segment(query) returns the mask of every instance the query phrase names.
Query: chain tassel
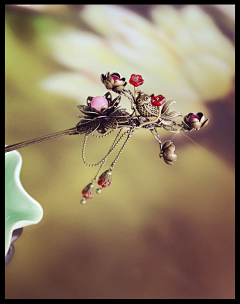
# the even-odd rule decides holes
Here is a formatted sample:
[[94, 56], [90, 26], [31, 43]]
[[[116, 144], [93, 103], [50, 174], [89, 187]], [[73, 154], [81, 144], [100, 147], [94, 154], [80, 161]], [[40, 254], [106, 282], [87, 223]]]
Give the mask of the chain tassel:
[[[90, 164], [86, 161], [85, 156], [85, 155], [86, 144], [88, 136], [86, 134], [85, 136], [82, 151], [82, 157], [84, 164], [91, 167], [100, 165], [100, 167], [96, 175], [90, 184], [89, 184], [82, 190], [83, 197], [81, 201], [82, 204], [85, 204], [87, 199], [89, 199], [93, 198], [94, 185], [95, 181], [100, 187], [96, 189], [96, 193], [99, 194], [101, 193], [102, 189], [106, 187], [111, 185], [112, 177], [112, 172], [122, 152], [132, 135], [133, 131], [132, 129], [126, 131], [122, 134], [121, 135], [122, 130], [121, 128], [114, 140], [114, 141], [107, 154], [98, 162], [94, 164]], [[107, 160], [110, 155], [115, 149], [126, 134], [128, 134], [126, 139], [123, 144], [114, 160], [110, 166], [110, 168], [103, 173], [102, 173], [100, 177], [99, 176]]]

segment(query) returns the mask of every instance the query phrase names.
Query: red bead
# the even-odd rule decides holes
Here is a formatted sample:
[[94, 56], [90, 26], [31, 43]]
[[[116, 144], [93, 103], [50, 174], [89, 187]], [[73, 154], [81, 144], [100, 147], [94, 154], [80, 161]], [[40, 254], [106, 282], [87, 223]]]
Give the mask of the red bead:
[[144, 81], [141, 75], [132, 74], [129, 80], [129, 83], [134, 86], [136, 87], [142, 85]]
[[166, 101], [166, 99], [163, 95], [159, 95], [155, 96], [153, 95], [151, 98], [151, 104], [154, 106], [159, 106], [163, 105]]
[[94, 185], [95, 184], [91, 183], [89, 184], [82, 190], [82, 194], [84, 198], [89, 199], [91, 199], [93, 197], [94, 193]]
[[97, 182], [100, 186], [104, 188], [111, 185], [112, 176], [112, 172], [107, 170], [107, 171], [104, 172], [99, 178], [98, 182]]

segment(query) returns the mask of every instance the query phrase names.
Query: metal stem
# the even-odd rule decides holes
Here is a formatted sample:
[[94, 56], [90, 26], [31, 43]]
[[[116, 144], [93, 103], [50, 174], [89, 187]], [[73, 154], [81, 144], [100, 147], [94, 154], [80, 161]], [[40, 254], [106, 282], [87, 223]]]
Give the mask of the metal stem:
[[162, 144], [161, 139], [158, 132], [156, 128], [154, 127], [155, 128], [151, 129], [150, 130], [153, 135], [157, 140], [159, 142], [160, 150], [162, 149]]

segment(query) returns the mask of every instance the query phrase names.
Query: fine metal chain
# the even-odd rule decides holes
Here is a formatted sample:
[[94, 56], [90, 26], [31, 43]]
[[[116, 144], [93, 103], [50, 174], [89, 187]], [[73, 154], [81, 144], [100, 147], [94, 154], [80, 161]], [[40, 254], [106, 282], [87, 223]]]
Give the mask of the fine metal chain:
[[114, 168], [114, 167], [116, 164], [121, 154], [127, 143], [131, 137], [134, 131], [134, 129], [131, 129], [127, 131], [122, 135], [126, 135], [124, 134], [128, 133], [128, 135], [123, 145], [119, 151], [118, 155], [116, 157], [112, 163], [110, 167], [111, 172]]
[[102, 169], [105, 164], [107, 160], [107, 158], [105, 158], [105, 159], [102, 163], [98, 170], [96, 175], [92, 181], [92, 182], [97, 181], [98, 178]]
[[106, 137], [111, 134], [114, 130], [110, 130], [112, 131], [109, 131], [103, 135], [95, 135], [94, 133], [95, 131], [90, 134], [95, 138], [101, 139], [102, 138]]
[[[110, 154], [111, 149], [113, 146], [117, 137], [115, 138], [114, 142], [109, 151], [105, 156], [105, 157], [98, 162], [94, 164], [91, 164], [86, 161], [85, 156], [86, 143], [87, 143], [88, 136], [89, 135], [85, 134], [84, 139], [82, 150], [82, 159], [85, 165], [86, 165], [90, 167], [94, 167], [100, 165], [103, 161], [104, 163], [105, 158], [106, 160], [107, 158]], [[121, 130], [120, 131], [117, 136], [120, 134]]]
[[122, 129], [121, 128], [117, 135], [113, 143], [108, 152], [103, 159], [98, 162], [94, 164], [90, 164], [86, 161], [85, 156], [86, 143], [88, 138], [88, 135], [85, 135], [82, 150], [82, 157], [84, 164], [88, 166], [93, 167], [97, 166], [101, 164], [105, 161], [106, 161], [109, 156], [117, 146], [125, 134], [129, 132], [129, 130], [123, 133], [119, 139], [119, 137], [121, 133]]
[[[111, 170], [112, 171], [122, 152], [127, 143], [132, 135], [133, 131], [131, 130], [127, 130], [129, 131], [124, 132], [121, 137], [116, 144], [117, 145], [126, 133], [128, 133], [128, 136], [123, 145], [119, 151], [118, 154], [115, 159], [112, 163], [109, 170]], [[102, 169], [105, 164], [107, 160], [107, 158], [106, 156], [100, 167], [98, 170], [98, 171], [96, 175], [92, 181], [92, 182], [97, 181], [98, 178]], [[115, 146], [111, 151], [108, 156], [110, 155], [110, 154], [116, 146]]]
[[106, 156], [99, 162], [95, 164], [88, 164], [85, 159], [84, 155], [86, 144], [86, 142], [88, 137], [86, 134], [84, 140], [83, 148], [82, 153], [83, 151], [83, 160], [86, 165], [91, 166], [95, 166], [100, 165], [100, 166], [95, 177], [92, 180], [92, 182], [96, 182], [99, 176], [101, 171], [107, 160], [107, 159], [109, 156], [117, 146], [123, 137], [128, 133], [128, 136], [123, 145], [119, 151], [116, 157], [112, 163], [110, 167], [111, 172], [112, 171], [118, 160], [124, 148], [132, 135], [133, 131], [131, 129], [123, 133], [120, 137], [120, 135], [122, 130], [121, 128], [115, 139]]

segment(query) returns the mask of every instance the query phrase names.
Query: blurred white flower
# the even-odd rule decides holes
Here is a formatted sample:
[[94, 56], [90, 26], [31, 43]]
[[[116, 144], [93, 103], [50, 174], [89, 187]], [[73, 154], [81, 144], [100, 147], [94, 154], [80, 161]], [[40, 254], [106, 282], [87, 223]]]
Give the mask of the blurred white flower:
[[234, 49], [229, 40], [223, 36], [216, 26], [211, 18], [195, 5], [190, 5], [181, 10], [178, 14], [171, 7], [165, 6], [160, 9], [158, 8], [152, 11], [152, 17], [155, 23], [170, 36], [182, 59], [181, 68], [182, 74], [188, 79], [203, 100], [215, 99], [227, 94], [232, 86], [232, 82], [234, 75], [235, 64]]
[[[207, 114], [203, 102], [218, 98], [225, 95], [230, 91], [234, 77], [235, 62], [234, 53], [234, 47], [231, 43], [219, 30], [211, 18], [196, 5], [189, 5], [180, 10], [176, 10], [172, 7], [163, 5], [153, 6], [151, 13], [152, 22], [130, 11], [115, 5], [87, 5], [80, 13], [80, 18], [98, 34], [92, 33], [81, 30], [66, 30], [59, 34], [49, 37], [55, 59], [72, 71], [54, 75], [44, 80], [42, 84], [46, 89], [75, 98], [79, 103], [83, 104], [88, 96], [103, 95], [106, 91], [105, 87], [101, 84], [100, 75], [107, 72], [118, 72], [127, 79], [133, 72], [142, 75], [145, 81], [142, 90], [149, 94], [163, 94], [168, 99], [173, 99], [177, 101], [177, 108], [185, 114], [189, 112], [203, 111]], [[122, 99], [123, 107], [130, 106], [128, 100]]]

